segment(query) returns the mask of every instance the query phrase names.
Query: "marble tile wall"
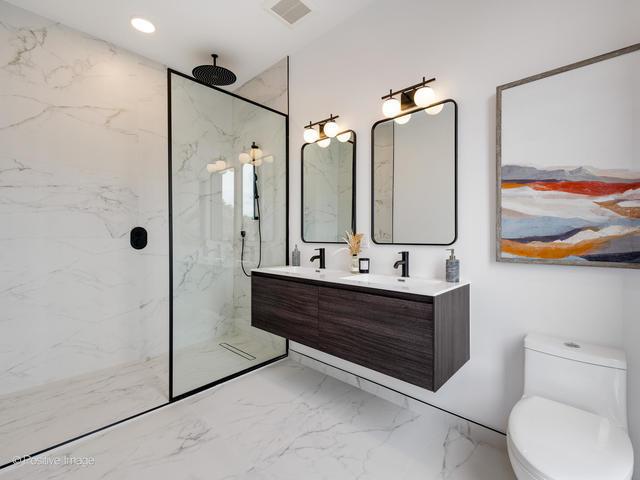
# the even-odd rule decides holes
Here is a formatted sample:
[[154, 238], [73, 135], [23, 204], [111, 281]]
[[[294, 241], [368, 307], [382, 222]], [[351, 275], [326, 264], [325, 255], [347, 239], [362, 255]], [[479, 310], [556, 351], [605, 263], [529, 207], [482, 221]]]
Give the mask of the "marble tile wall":
[[[168, 344], [168, 269], [166, 135], [166, 81], [163, 67], [114, 46], [0, 1], [0, 225], [0, 395], [130, 362], [146, 360], [166, 352]], [[129, 229], [139, 224], [149, 231], [149, 246], [142, 251], [133, 250], [129, 244]]]
[[286, 114], [288, 113], [288, 58], [285, 57], [235, 90], [234, 93]]

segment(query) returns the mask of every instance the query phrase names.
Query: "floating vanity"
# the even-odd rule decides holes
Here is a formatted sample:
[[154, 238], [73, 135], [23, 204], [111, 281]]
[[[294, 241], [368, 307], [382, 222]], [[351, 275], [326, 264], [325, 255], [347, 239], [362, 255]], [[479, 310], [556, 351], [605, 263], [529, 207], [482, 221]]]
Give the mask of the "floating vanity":
[[469, 358], [469, 283], [450, 284], [443, 281], [369, 274], [353, 275], [348, 272], [301, 267], [273, 267], [252, 270], [252, 325], [256, 327], [343, 359], [433, 391], [438, 390]]

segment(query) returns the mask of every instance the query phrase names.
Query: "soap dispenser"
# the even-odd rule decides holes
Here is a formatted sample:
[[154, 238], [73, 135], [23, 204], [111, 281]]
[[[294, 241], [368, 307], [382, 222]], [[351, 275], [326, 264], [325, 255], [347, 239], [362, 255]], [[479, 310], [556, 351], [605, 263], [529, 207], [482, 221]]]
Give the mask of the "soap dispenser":
[[300, 252], [296, 244], [293, 251], [292, 252], [292, 266], [300, 266]]
[[454, 283], [459, 282], [460, 278], [460, 271], [459, 260], [455, 256], [455, 249], [446, 249], [451, 252], [449, 257], [446, 261], [446, 281]]

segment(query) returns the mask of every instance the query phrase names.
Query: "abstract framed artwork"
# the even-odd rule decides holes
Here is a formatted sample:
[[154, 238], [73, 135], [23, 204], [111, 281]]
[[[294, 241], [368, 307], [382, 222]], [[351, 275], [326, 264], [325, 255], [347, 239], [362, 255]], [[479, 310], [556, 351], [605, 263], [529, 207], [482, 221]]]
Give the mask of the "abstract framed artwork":
[[496, 151], [497, 157], [497, 260], [503, 262], [640, 268], [640, 87], [640, 43], [629, 47], [497, 87]]

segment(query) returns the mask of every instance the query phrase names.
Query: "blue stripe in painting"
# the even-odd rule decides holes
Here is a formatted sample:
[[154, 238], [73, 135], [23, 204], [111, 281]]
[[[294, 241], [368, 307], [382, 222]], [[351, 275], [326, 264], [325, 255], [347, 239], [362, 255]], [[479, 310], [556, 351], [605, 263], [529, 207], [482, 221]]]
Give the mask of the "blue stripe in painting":
[[542, 216], [538, 217], [528, 217], [515, 219], [502, 217], [502, 238], [516, 240], [523, 238], [560, 236], [572, 230], [579, 230], [588, 227], [597, 229], [615, 225], [624, 226], [638, 226], [638, 219], [613, 218], [609, 221], [598, 223], [578, 218], [564, 218], [548, 216]]
[[591, 261], [612, 262], [637, 263], [640, 263], [640, 251], [636, 251], [634, 252], [610, 253], [597, 254], [585, 255], [580, 258]]

